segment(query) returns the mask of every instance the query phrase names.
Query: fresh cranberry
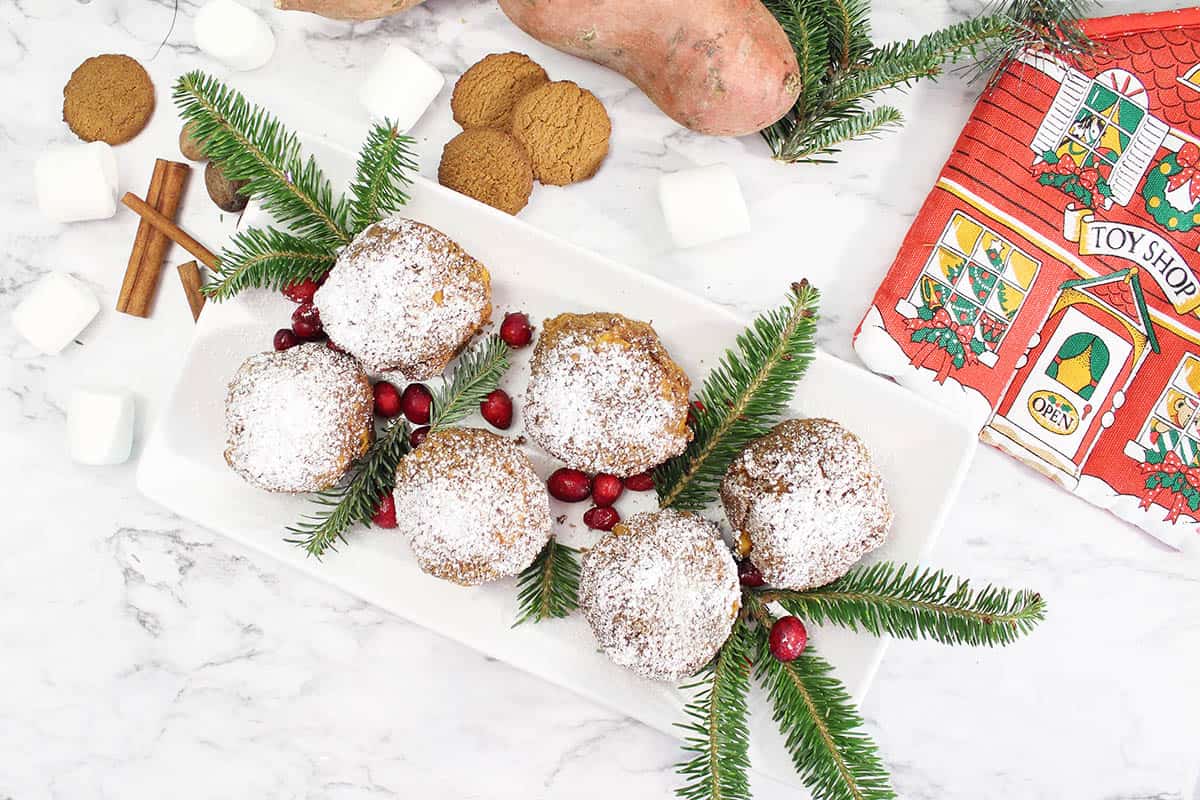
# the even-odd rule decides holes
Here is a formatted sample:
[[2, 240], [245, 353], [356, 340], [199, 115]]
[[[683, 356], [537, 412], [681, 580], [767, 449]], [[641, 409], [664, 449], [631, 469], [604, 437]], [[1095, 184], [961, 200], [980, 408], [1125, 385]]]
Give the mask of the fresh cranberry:
[[697, 421], [692, 409], [693, 408], [697, 411], [704, 412], [706, 409], [704, 405], [700, 400], [695, 400], [690, 403], [691, 408], [689, 408], [686, 421], [688, 425], [694, 427]]
[[273, 338], [273, 346], [276, 351], [281, 351], [289, 349], [300, 343], [299, 339], [291, 329], [284, 328], [276, 331]]
[[411, 447], [415, 448], [421, 445], [427, 438], [431, 430], [429, 426], [424, 426], [414, 429], [410, 435], [410, 443]]
[[373, 389], [375, 413], [382, 417], [392, 418], [401, 413], [401, 396], [399, 390], [390, 382], [381, 380], [374, 384]]
[[613, 475], [605, 473], [599, 473], [592, 480], [592, 498], [595, 505], [602, 507], [612, 506], [623, 492], [624, 487], [621, 479]]
[[429, 389], [421, 384], [414, 383], [407, 386], [401, 397], [401, 409], [408, 420], [417, 425], [423, 425], [428, 424], [431, 418], [433, 398]]
[[637, 492], [653, 490], [655, 488], [653, 478], [651, 472], [646, 472], [631, 476], [625, 479], [624, 484], [625, 488]]
[[578, 502], [587, 498], [591, 492], [591, 480], [586, 474], [579, 470], [567, 468], [560, 468], [550, 475], [547, 481], [549, 493], [555, 498], [563, 502]]
[[282, 292], [287, 298], [299, 304], [306, 303], [312, 303], [316, 291], [324, 281], [324, 275], [320, 280], [306, 279], [296, 283], [289, 284], [283, 287]]
[[757, 567], [750, 560], [742, 560], [738, 562], [738, 574], [741, 585], [750, 588], [756, 588], [765, 585], [765, 580]]
[[620, 520], [620, 516], [616, 510], [610, 507], [604, 507], [596, 506], [589, 509], [583, 516], [583, 521], [588, 528], [596, 530], [610, 531]]
[[533, 329], [527, 315], [521, 312], [514, 312], [506, 314], [500, 326], [499, 333], [502, 340], [512, 348], [517, 349], [527, 346], [531, 342]]
[[317, 307], [310, 303], [301, 303], [292, 314], [292, 328], [296, 335], [303, 339], [311, 340], [323, 335], [323, 327]]
[[799, 657], [805, 649], [807, 642], [807, 631], [803, 623], [794, 616], [784, 616], [775, 621], [771, 628], [769, 636], [769, 645], [772, 655], [781, 662], [790, 662]]
[[480, 404], [480, 413], [487, 422], [498, 429], [505, 430], [511, 426], [513, 418], [513, 404], [509, 395], [502, 390], [496, 389], [489, 393]]
[[380, 500], [375, 512], [372, 517], [372, 523], [378, 527], [390, 529], [397, 527], [397, 521], [394, 497], [391, 492], [387, 492]]

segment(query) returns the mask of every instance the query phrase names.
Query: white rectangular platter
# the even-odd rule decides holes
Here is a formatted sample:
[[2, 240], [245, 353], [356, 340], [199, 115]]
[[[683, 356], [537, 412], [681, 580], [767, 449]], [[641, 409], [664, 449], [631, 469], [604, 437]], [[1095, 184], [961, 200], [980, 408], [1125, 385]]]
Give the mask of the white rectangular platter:
[[[425, 575], [418, 568], [401, 538], [387, 531], [355, 530], [348, 545], [318, 562], [284, 541], [285, 527], [312, 509], [306, 498], [263, 493], [242, 482], [224, 463], [223, 401], [227, 383], [246, 356], [269, 348], [274, 330], [286, 326], [293, 306], [275, 293], [251, 292], [224, 304], [207, 304], [178, 380], [144, 448], [137, 477], [140, 491], [174, 512], [414, 622], [619, 711], [673, 736], [682, 717], [683, 697], [674, 687], [641, 680], [612, 665], [598, 650], [585, 623], [578, 617], [513, 628], [516, 595], [512, 580], [469, 590]], [[700, 298], [554, 238], [504, 214], [424, 180], [417, 181], [405, 214], [443, 230], [492, 271], [496, 317], [509, 309], [525, 310], [535, 322], [557, 313], [605, 310], [652, 322], [671, 353], [698, 385], [747, 322]], [[796, 416], [830, 416], [862, 436], [881, 468], [895, 511], [895, 523], [888, 543], [871, 557], [910, 561], [925, 555], [961, 482], [977, 441], [971, 430], [918, 396], [861, 369], [819, 352], [794, 402]], [[832, 663], [856, 700], [865, 694], [887, 643], [838, 629], [818, 629], [810, 639]], [[798, 782], [766, 708], [752, 701], [752, 746], [755, 770], [792, 784]], [[554, 502], [553, 515], [568, 515], [559, 532], [565, 542], [585, 546], [596, 539], [579, 521], [586, 504], [564, 506]], [[350, 155], [318, 142], [311, 149], [338, 186], [354, 166]], [[519, 353], [503, 385], [516, 399], [518, 416], [510, 435], [520, 435], [520, 412], [529, 348]], [[618, 506], [623, 515], [652, 506], [652, 492], [622, 498]], [[543, 478], [558, 465], [529, 444], [526, 448]], [[788, 287], [778, 287], [781, 304]]]

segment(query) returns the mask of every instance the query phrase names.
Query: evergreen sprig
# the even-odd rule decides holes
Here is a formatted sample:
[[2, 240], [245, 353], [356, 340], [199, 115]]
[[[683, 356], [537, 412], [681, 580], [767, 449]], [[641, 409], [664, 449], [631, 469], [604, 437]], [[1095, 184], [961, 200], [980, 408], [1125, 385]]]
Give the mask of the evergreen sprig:
[[752, 440], [766, 434], [786, 409], [798, 381], [802, 378], [813, 356], [819, 292], [804, 281], [794, 284], [788, 304], [758, 317], [737, 339], [737, 351], [727, 351], [698, 394], [699, 404], [694, 410], [694, 437], [684, 453], [655, 469], [654, 479], [661, 506], [700, 511], [713, 500], [725, 471], [737, 454]]
[[929, 638], [943, 643], [979, 646], [1007, 645], [1028, 633], [1045, 618], [1046, 604], [1039, 594], [1026, 590], [1017, 591], [989, 585], [978, 591], [972, 589], [969, 581], [951, 576], [942, 571], [881, 562], [873, 565], [855, 567], [843, 577], [825, 586], [803, 592], [767, 590], [758, 593], [763, 602], [777, 602], [791, 614], [816, 624], [830, 623], [876, 635], [886, 634], [907, 639]]
[[350, 233], [356, 234], [382, 218], [399, 210], [410, 199], [402, 188], [412, 183], [409, 174], [418, 170], [415, 158], [410, 149], [413, 139], [400, 133], [393, 122], [374, 125], [358, 157], [355, 179], [350, 188], [351, 199], [348, 210]]
[[770, 652], [768, 633], [774, 620], [764, 606], [750, 597], [748, 601], [749, 610], [758, 623], [754, 630], [755, 679], [763, 687], [774, 710], [773, 718], [779, 728], [796, 769], [815, 800], [893, 800], [895, 794], [875, 743], [863, 729], [864, 722], [848, 692], [834, 674], [831, 665], [819, 656], [811, 644], [794, 661], [782, 662]]
[[579, 550], [558, 542], [553, 535], [531, 565], [522, 571], [517, 580], [518, 596], [518, 617], [514, 626], [527, 622], [538, 622], [552, 618], [565, 618], [578, 608], [578, 594], [580, 574]]
[[228, 299], [250, 287], [280, 289], [289, 284], [323, 276], [336, 262], [336, 253], [311, 239], [303, 238], [271, 228], [249, 228], [235, 234], [220, 255], [219, 266], [203, 289], [206, 295], [217, 300]]
[[750, 800], [748, 747], [749, 737], [747, 700], [750, 681], [750, 632], [745, 621], [740, 617], [726, 642], [711, 663], [683, 690], [698, 693], [685, 710], [690, 720], [679, 725], [685, 732], [684, 751], [693, 755], [690, 760], [677, 765], [677, 771], [687, 782], [675, 792], [686, 800]]
[[200, 71], [183, 74], [175, 84], [173, 98], [185, 123], [194, 123], [193, 137], [201, 143], [206, 157], [219, 164], [228, 180], [248, 181], [241, 192], [260, 199], [264, 208], [278, 221], [312, 244], [332, 250], [347, 244], [351, 237], [345, 200], [335, 197], [331, 184], [312, 157], [304, 159], [298, 138], [265, 110], [251, 104], [238, 92]]
[[493, 334], [471, 348], [462, 355], [449, 381], [445, 381], [433, 394], [433, 404], [430, 427], [434, 430], [456, 424], [472, 412], [477, 410], [487, 394], [497, 388], [500, 380], [510, 366], [511, 348], [497, 335]]
[[795, 105], [781, 120], [761, 131], [776, 158], [787, 162], [828, 162], [849, 141], [872, 137], [899, 126], [902, 116], [895, 108], [867, 106], [880, 92], [939, 77], [947, 64], [971, 62], [979, 74], [996, 74], [1028, 49], [1073, 59], [1089, 51], [1091, 44], [1078, 24], [1095, 0], [1014, 0], [993, 4], [981, 15], [915, 39], [876, 47], [871, 40], [869, 25], [870, 0], [764, 0], [788, 36], [797, 55], [802, 89]]
[[293, 536], [284, 540], [302, 547], [309, 555], [319, 558], [329, 550], [336, 550], [337, 541], [345, 542], [345, 532], [356, 523], [369, 525], [381, 498], [394, 488], [396, 470], [401, 460], [410, 450], [408, 425], [397, 419], [380, 435], [364, 457], [353, 466], [351, 479], [341, 486], [315, 495], [313, 499], [321, 508], [287, 529]]

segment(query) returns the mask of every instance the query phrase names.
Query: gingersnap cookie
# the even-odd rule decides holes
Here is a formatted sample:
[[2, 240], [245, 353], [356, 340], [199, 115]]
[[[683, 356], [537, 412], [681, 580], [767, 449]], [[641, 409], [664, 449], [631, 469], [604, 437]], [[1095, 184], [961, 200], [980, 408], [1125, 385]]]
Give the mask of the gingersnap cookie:
[[438, 180], [442, 185], [510, 214], [517, 214], [527, 203], [533, 188], [533, 171], [529, 157], [519, 142], [507, 132], [486, 128], [472, 128], [464, 131], [445, 145], [438, 172]]
[[528, 152], [533, 165], [534, 177], [544, 184], [563, 185], [591, 178], [607, 155], [612, 123], [603, 105], [592, 93], [569, 81], [557, 81], [543, 84], [530, 91], [519, 100], [513, 110], [512, 133]]
[[155, 103], [154, 86], [145, 69], [134, 58], [119, 54], [105, 54], [86, 59], [72, 74], [64, 89], [63, 118], [73, 132], [85, 141], [103, 141], [113, 145], [129, 141], [144, 128], [154, 109]]
[[468, 69], [459, 79], [452, 92], [451, 105], [454, 120], [465, 129], [484, 127], [508, 129], [514, 105], [519, 99], [532, 89], [548, 81], [548, 76], [543, 68], [523, 53], [509, 52], [488, 55]]

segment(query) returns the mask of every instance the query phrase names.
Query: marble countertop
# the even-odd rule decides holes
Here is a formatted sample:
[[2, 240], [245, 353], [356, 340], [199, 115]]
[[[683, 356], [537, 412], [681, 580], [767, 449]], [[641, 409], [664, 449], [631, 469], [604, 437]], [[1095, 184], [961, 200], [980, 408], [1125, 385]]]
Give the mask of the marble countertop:
[[[178, 126], [169, 98], [170, 82], [185, 69], [204, 68], [229, 79], [292, 124], [354, 142], [366, 124], [352, 97], [356, 78], [390, 40], [402, 41], [438, 67], [449, 79], [444, 93], [415, 130], [424, 174], [433, 175], [441, 146], [456, 130], [446, 104], [454, 78], [485, 53], [516, 48], [600, 95], [615, 119], [611, 156], [595, 179], [567, 189], [539, 187], [523, 219], [748, 315], [777, 302], [790, 280], [806, 275], [825, 290], [823, 346], [851, 360], [850, 336], [979, 91], [955, 76], [893, 96], [910, 121], [901, 133], [848, 148], [837, 166], [785, 167], [769, 160], [762, 141], [700, 138], [671, 123], [622, 77], [533, 43], [508, 23], [491, 1], [436, 0], [385, 22], [350, 24], [262, 9], [279, 37], [276, 57], [260, 72], [228, 75], [193, 46], [190, 21], [197, 3], [183, 0], [172, 34], [172, 0], [8, 0], [0, 4], [0, 166], [5, 179], [0, 194], [0, 480], [9, 508], [0, 531], [0, 798], [297, 797], [605, 798], [671, 796], [678, 744], [661, 734], [358, 601], [171, 515], [137, 494], [134, 464], [83, 469], [65, 457], [63, 406], [72, 386], [93, 383], [124, 385], [137, 393], [141, 437], [174, 376], [192, 323], [170, 275], [149, 321], [111, 312], [137, 220], [126, 210], [105, 221], [57, 226], [40, 218], [32, 198], [31, 165], [44, 146], [73, 139], [60, 120], [60, 90], [74, 66], [96, 52], [126, 52], [145, 63], [158, 87], [158, 109], [147, 132], [117, 150], [123, 189], [144, 190], [154, 155], [173, 155]], [[982, 448], [928, 562], [980, 580], [1035, 587], [1050, 600], [1050, 618], [1034, 635], [1003, 651], [948, 648], [928, 643], [894, 643], [862, 708], [902, 797], [1047, 800], [1177, 798], [1200, 762], [1195, 723], [1200, 717], [1200, 567], [988, 448]], [[653, 191], [660, 172], [720, 160], [735, 167], [750, 204], [754, 235], [689, 252], [670, 249]], [[40, 273], [66, 269], [88, 282], [106, 309], [63, 356], [39, 357], [13, 333], [8, 314]], [[978, 10], [974, 0], [877, 0], [878, 39], [910, 37]], [[196, 232], [214, 236], [231, 227], [194, 184], [180, 215]], [[1107, 10], [1143, 10], [1168, 4], [1123, 2]], [[758, 798], [794, 796], [765, 788]]]

